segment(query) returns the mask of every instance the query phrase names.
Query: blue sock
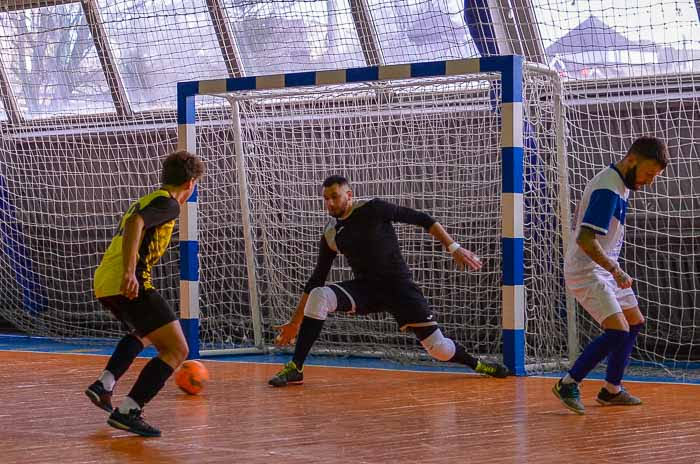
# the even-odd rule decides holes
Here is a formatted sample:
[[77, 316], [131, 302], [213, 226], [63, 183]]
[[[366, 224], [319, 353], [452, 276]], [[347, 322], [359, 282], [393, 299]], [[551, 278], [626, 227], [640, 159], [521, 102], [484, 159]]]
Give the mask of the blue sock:
[[604, 333], [588, 344], [569, 371], [570, 376], [577, 382], [581, 382], [591, 370], [597, 366], [610, 352], [619, 350], [620, 346], [627, 340], [628, 332], [619, 330], [607, 329]]
[[637, 336], [644, 324], [631, 325], [629, 333], [622, 346], [617, 350], [611, 352], [608, 357], [606, 375], [606, 381], [614, 385], [620, 385], [624, 372], [628, 364], [630, 356], [636, 342]]

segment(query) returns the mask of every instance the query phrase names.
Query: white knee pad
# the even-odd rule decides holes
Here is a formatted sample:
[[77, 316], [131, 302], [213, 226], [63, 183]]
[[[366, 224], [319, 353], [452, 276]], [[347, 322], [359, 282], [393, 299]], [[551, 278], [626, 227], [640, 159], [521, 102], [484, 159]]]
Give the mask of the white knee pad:
[[311, 318], [319, 320], [326, 320], [328, 313], [336, 311], [337, 305], [337, 298], [334, 292], [328, 287], [316, 287], [310, 291], [304, 310], [304, 315]]
[[454, 342], [451, 339], [444, 337], [439, 329], [426, 338], [420, 341], [421, 344], [432, 357], [440, 361], [449, 361], [454, 356], [456, 349]]

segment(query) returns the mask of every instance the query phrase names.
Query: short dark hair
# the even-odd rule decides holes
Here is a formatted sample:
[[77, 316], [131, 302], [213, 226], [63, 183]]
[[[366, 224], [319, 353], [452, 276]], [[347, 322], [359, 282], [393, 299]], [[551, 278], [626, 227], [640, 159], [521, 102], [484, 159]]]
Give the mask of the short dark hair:
[[192, 179], [199, 179], [204, 173], [205, 168], [203, 162], [194, 155], [185, 150], [180, 150], [174, 152], [167, 156], [163, 163], [161, 180], [164, 185], [173, 185], [178, 186]]
[[645, 159], [655, 160], [663, 169], [665, 169], [669, 161], [668, 149], [664, 141], [656, 137], [650, 136], [643, 136], [636, 139], [629, 149], [626, 155], [635, 154]]
[[333, 185], [338, 184], [339, 186], [348, 185], [350, 185], [349, 184], [348, 180], [344, 177], [340, 175], [331, 175], [324, 180], [323, 185], [322, 183], [323, 188], [331, 187]]

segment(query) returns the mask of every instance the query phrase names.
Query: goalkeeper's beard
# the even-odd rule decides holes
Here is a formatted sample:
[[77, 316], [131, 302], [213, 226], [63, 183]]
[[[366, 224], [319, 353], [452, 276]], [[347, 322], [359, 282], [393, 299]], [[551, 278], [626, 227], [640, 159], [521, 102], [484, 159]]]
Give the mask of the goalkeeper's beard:
[[343, 204], [339, 206], [335, 209], [329, 210], [329, 215], [337, 219], [341, 218], [350, 210], [352, 202], [349, 200]]

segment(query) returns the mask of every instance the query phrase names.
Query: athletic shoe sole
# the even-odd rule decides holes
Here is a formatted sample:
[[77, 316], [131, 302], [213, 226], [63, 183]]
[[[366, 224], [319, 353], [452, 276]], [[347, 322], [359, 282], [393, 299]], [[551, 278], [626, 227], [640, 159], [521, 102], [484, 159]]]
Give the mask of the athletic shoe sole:
[[568, 404], [565, 401], [560, 395], [555, 384], [552, 388], [552, 390], [553, 394], [557, 397], [566, 408], [580, 415], [584, 415], [586, 410], [582, 410]]
[[618, 403], [606, 401], [599, 398], [596, 398], [596, 402], [600, 404], [602, 406], [639, 406], [643, 404], [642, 402], [636, 403]]
[[284, 387], [290, 385], [301, 385], [303, 384], [303, 380], [299, 381], [289, 381], [284, 384], [278, 385], [268, 382], [269, 385], [276, 388]]
[[109, 406], [102, 402], [100, 396], [91, 390], [86, 388], [85, 394], [91, 401], [94, 405], [103, 410], [110, 413], [113, 412], [113, 408], [109, 407]]
[[148, 437], [160, 437], [161, 435], [160, 431], [153, 433], [145, 431], [132, 429], [131, 427], [116, 420], [112, 418], [108, 418], [107, 424], [117, 429], [123, 430], [143, 436]]

